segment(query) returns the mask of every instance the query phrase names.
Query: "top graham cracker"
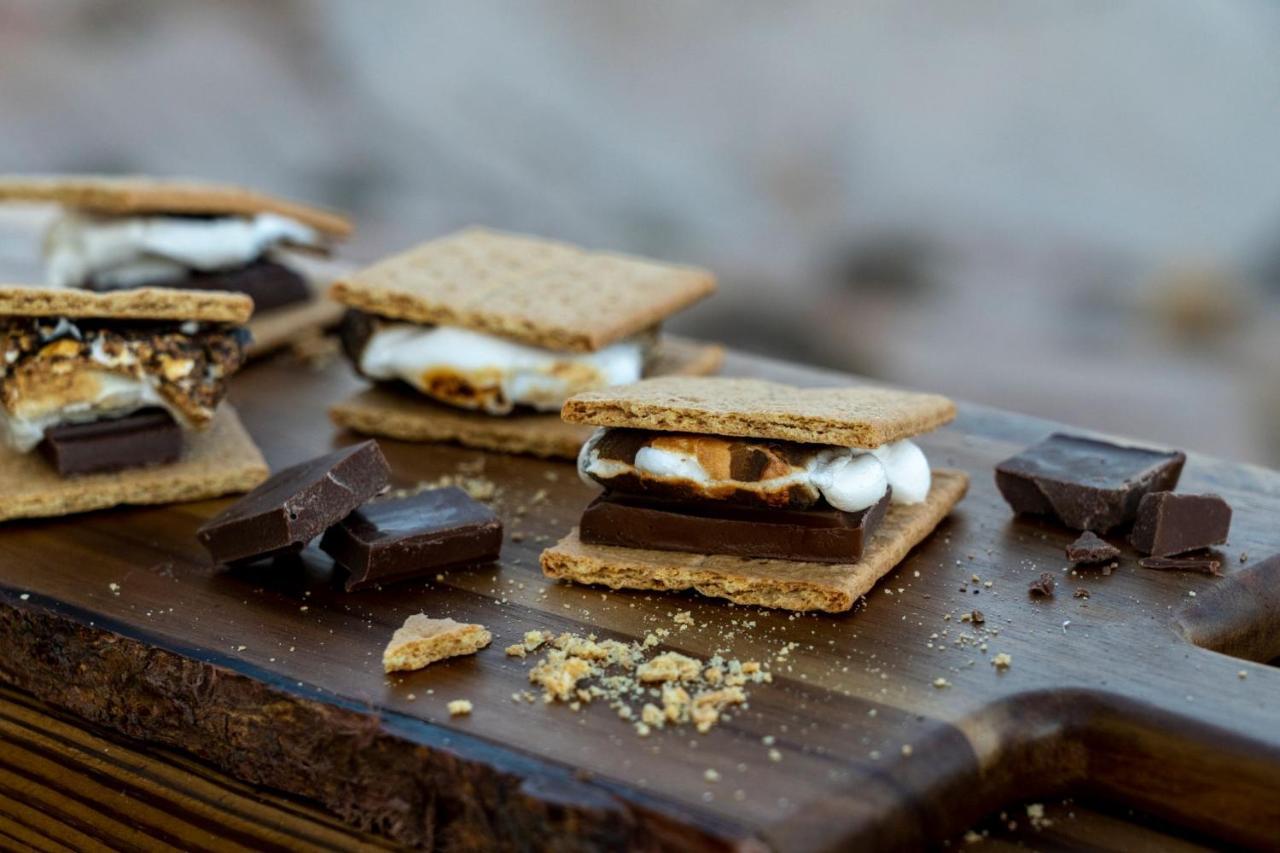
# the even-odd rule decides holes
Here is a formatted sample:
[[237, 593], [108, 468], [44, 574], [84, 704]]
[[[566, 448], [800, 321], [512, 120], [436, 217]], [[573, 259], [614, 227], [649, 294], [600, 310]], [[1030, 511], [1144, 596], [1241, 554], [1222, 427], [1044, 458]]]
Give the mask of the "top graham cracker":
[[715, 279], [709, 271], [609, 253], [593, 252], [560, 242], [473, 228], [427, 242], [339, 280], [331, 288], [331, 297], [348, 306], [396, 320], [461, 327], [559, 351], [592, 352], [653, 325], [715, 291]]
[[253, 312], [253, 301], [248, 295], [227, 292], [150, 288], [97, 292], [78, 289], [17, 285], [0, 285], [0, 316], [45, 317], [192, 321], [240, 324], [247, 322]]
[[322, 208], [282, 199], [233, 185], [209, 183], [190, 179], [168, 179], [142, 176], [56, 175], [42, 176], [0, 175], [0, 202], [50, 202], [69, 208], [105, 215], [180, 214], [242, 216], [271, 213], [290, 218], [335, 238], [345, 237], [352, 232], [352, 223], [340, 214]]
[[579, 394], [566, 401], [561, 413], [565, 421], [592, 425], [770, 439], [869, 449], [889, 442], [925, 433], [955, 419], [955, 403], [940, 395], [867, 387], [801, 388], [754, 379], [671, 376]]

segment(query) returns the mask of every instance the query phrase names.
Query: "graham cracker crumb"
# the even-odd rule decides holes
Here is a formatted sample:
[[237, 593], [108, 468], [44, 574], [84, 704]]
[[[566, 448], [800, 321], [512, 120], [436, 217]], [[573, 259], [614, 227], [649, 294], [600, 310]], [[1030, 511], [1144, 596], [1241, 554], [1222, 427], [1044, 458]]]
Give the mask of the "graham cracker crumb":
[[383, 653], [384, 672], [409, 671], [420, 669], [432, 663], [449, 657], [472, 654], [488, 645], [492, 638], [490, 632], [481, 625], [459, 623], [451, 618], [433, 619], [421, 613], [409, 616], [402, 627], [396, 630]]
[[992, 659], [992, 663], [997, 669], [1002, 670], [1008, 669], [1012, 663], [1012, 657], [1010, 654], [1001, 652], [996, 654]]
[[473, 706], [471, 700], [461, 699], [448, 702], [447, 709], [451, 716], [468, 715], [472, 712]]

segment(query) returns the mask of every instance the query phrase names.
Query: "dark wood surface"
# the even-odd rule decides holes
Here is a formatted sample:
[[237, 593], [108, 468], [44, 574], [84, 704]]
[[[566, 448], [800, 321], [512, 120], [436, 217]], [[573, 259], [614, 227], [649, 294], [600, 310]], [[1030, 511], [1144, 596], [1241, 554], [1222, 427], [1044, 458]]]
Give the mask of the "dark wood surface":
[[[182, 750], [241, 779], [318, 801], [356, 827], [422, 845], [724, 847], [907, 849], [953, 837], [1009, 803], [1080, 793], [1127, 805], [1205, 837], [1261, 847], [1280, 836], [1280, 671], [1193, 646], [1177, 630], [1179, 610], [1259, 558], [1280, 551], [1280, 474], [1191, 456], [1181, 487], [1221, 492], [1237, 510], [1223, 578], [1147, 571], [1126, 553], [1117, 572], [1067, 574], [1061, 550], [1072, 534], [1050, 525], [1012, 518], [991, 482], [991, 465], [1053, 429], [1045, 421], [964, 405], [957, 423], [922, 441], [934, 464], [970, 470], [974, 488], [952, 517], [853, 613], [832, 618], [735, 607], [697, 597], [615, 592], [546, 583], [537, 568], [538, 550], [569, 527], [591, 493], [566, 465], [438, 446], [383, 443], [399, 486], [484, 464], [483, 476], [498, 484], [509, 537], [501, 564], [418, 586], [344, 595], [333, 583], [330, 561], [313, 548], [298, 563], [233, 573], [212, 566], [191, 535], [223, 502], [98, 513], [76, 519], [10, 524], [0, 532], [0, 678], [58, 708], [158, 748]], [[532, 628], [630, 638], [671, 623], [677, 610], [691, 610], [695, 625], [670, 637], [671, 647], [704, 657], [718, 651], [772, 662], [775, 683], [751, 688], [750, 706], [707, 735], [671, 729], [642, 740], [607, 708], [515, 703], [533, 660], [507, 659], [500, 649]], [[320, 370], [278, 359], [250, 368], [238, 381], [233, 398], [275, 468], [354, 438], [336, 434], [323, 414], [326, 403], [358, 384], [339, 363]], [[484, 623], [497, 637], [490, 650], [406, 676], [384, 677], [378, 655], [394, 627], [418, 610]], [[727, 370], [814, 385], [832, 381], [833, 375], [735, 355]], [[1057, 596], [1047, 602], [1028, 599], [1027, 584], [1044, 570], [1058, 576]], [[444, 705], [457, 697], [475, 703], [471, 717], [450, 719]], [[1244, 607], [1218, 620], [1278, 618]], [[959, 620], [974, 608], [986, 615], [981, 629]], [[1003, 674], [989, 663], [1001, 651], [1014, 659]], [[783, 760], [769, 761], [765, 735], [773, 735]], [[1280, 651], [1256, 646], [1247, 653], [1270, 660]]]

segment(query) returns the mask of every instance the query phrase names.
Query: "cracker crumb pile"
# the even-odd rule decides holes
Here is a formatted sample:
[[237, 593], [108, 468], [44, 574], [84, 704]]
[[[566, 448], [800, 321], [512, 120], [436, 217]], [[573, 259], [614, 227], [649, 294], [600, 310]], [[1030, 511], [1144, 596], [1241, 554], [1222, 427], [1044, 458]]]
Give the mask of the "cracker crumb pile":
[[488, 645], [492, 638], [490, 632], [481, 625], [459, 623], [451, 618], [433, 619], [421, 613], [408, 616], [403, 626], [395, 631], [383, 654], [384, 672], [409, 671], [420, 669], [441, 659], [474, 653]]
[[[730, 707], [747, 704], [746, 685], [771, 682], [772, 674], [757, 661], [727, 660], [718, 654], [705, 661], [672, 650], [649, 655], [661, 642], [655, 633], [648, 634], [642, 642], [628, 643], [566, 633], [547, 639], [539, 632], [529, 632], [523, 645], [508, 647], [507, 654], [522, 657], [545, 643], [550, 646], [528, 675], [531, 682], [542, 689], [544, 702], [566, 702], [574, 711], [593, 701], [604, 701], [642, 737], [656, 729], [691, 724], [702, 734], [710, 730]], [[527, 692], [516, 697], [533, 701], [534, 695]]]

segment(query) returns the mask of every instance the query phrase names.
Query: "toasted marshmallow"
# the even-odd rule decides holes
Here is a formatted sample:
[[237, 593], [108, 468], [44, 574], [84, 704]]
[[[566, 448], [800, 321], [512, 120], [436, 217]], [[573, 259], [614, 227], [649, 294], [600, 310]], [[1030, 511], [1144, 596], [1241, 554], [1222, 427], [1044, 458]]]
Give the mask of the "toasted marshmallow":
[[75, 374], [73, 388], [63, 389], [66, 393], [52, 393], [39, 397], [26, 397], [12, 412], [0, 407], [0, 436], [6, 445], [20, 452], [29, 452], [41, 442], [48, 427], [69, 423], [85, 423], [107, 418], [124, 416], [144, 408], [156, 407], [165, 408], [181, 425], [185, 420], [183, 413], [171, 404], [147, 381], [106, 371], [82, 370]]
[[288, 244], [320, 249], [326, 243], [318, 231], [291, 218], [264, 212], [251, 217], [192, 218], [165, 216], [129, 217], [106, 217], [70, 214], [57, 220], [46, 235], [45, 250], [48, 282], [53, 286], [78, 287], [93, 279], [102, 286], [114, 288], [134, 287], [182, 278], [189, 271], [212, 271], [242, 266], [257, 260], [272, 249]]
[[431, 327], [405, 323], [385, 323], [370, 335], [359, 356], [359, 370], [365, 375], [376, 380], [402, 380], [427, 395], [454, 406], [505, 415], [521, 404], [542, 411], [558, 411], [566, 399], [579, 392], [637, 381], [642, 375], [649, 340], [644, 336], [625, 339], [593, 353], [571, 353], [539, 348], [456, 327]]
[[607, 485], [613, 480], [629, 488], [637, 481], [642, 491], [678, 491], [689, 496], [712, 500], [735, 498], [748, 494], [769, 505], [795, 505], [794, 501], [816, 501], [820, 496], [830, 505], [845, 512], [857, 512], [878, 504], [892, 487], [891, 502], [898, 504], [919, 503], [929, 492], [931, 474], [922, 451], [907, 439], [869, 450], [834, 447], [804, 449], [803, 445], [783, 454], [789, 458], [772, 456], [754, 480], [733, 477], [734, 440], [712, 436], [655, 436], [644, 440], [631, 462], [600, 456], [599, 445], [607, 430], [601, 429], [583, 446], [578, 458], [579, 475], [586, 483]]

